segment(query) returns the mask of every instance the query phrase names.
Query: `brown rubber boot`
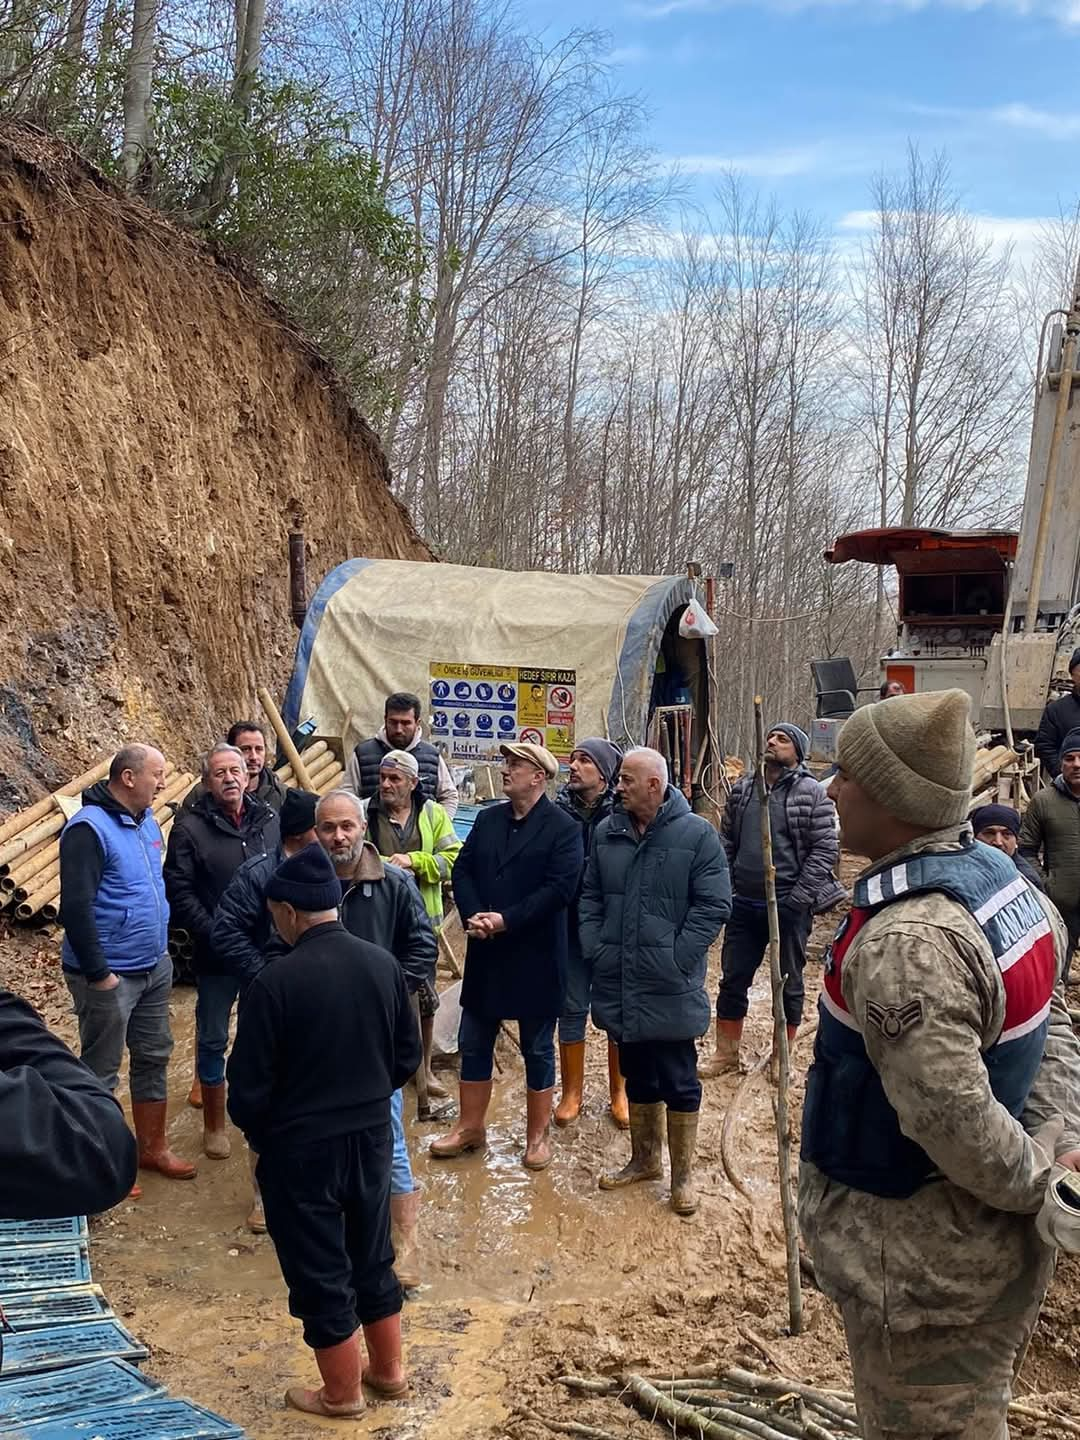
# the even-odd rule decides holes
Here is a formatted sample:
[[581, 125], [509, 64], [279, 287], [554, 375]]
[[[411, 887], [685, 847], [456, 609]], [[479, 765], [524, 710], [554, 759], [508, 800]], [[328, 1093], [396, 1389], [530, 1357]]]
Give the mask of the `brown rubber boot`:
[[391, 1237], [395, 1257], [394, 1270], [399, 1283], [404, 1291], [421, 1285], [421, 1278], [416, 1258], [418, 1218], [422, 1191], [417, 1187], [411, 1193], [390, 1195]]
[[526, 1146], [523, 1157], [523, 1165], [530, 1170], [541, 1170], [550, 1165], [553, 1157], [550, 1141], [550, 1127], [554, 1086], [542, 1091], [527, 1089], [527, 1129]]
[[582, 1106], [585, 1063], [585, 1041], [559, 1045], [561, 1093], [560, 1100], [553, 1117], [556, 1125], [562, 1127], [569, 1125], [578, 1119]]
[[[774, 1049], [770, 1055], [770, 1080], [772, 1084], [779, 1085], [779, 1057]], [[791, 1051], [798, 1029], [798, 1025], [786, 1024], [790, 1066], [790, 1060]]]
[[610, 1115], [615, 1125], [622, 1130], [628, 1130], [630, 1123], [625, 1081], [621, 1071], [617, 1044], [608, 1039], [608, 1058], [610, 1109]]
[[480, 1082], [459, 1081], [459, 1121], [448, 1134], [433, 1141], [429, 1147], [429, 1153], [435, 1158], [454, 1158], [466, 1152], [483, 1148], [486, 1144], [486, 1133], [484, 1123], [492, 1092], [493, 1082], [489, 1080]]
[[246, 1224], [248, 1231], [254, 1234], [263, 1234], [267, 1232], [267, 1228], [260, 1189], [256, 1177], [255, 1172], [258, 1159], [258, 1154], [249, 1147], [248, 1151], [249, 1165], [253, 1194], [252, 1207], [247, 1217]]
[[191, 1087], [187, 1099], [187, 1104], [193, 1108], [201, 1109], [203, 1105], [202, 1089], [200, 1080], [197, 1075], [193, 1079]]
[[671, 1208], [678, 1215], [689, 1216], [696, 1212], [699, 1202], [693, 1187], [693, 1172], [698, 1124], [698, 1113], [678, 1112], [667, 1109], [667, 1133], [671, 1173]]
[[739, 1052], [744, 1020], [716, 1020], [716, 1044], [713, 1056], [697, 1067], [700, 1078], [715, 1078], [725, 1074], [738, 1073], [740, 1069], [740, 1059]]
[[410, 1387], [403, 1370], [402, 1355], [400, 1312], [372, 1324], [364, 1324], [363, 1331], [370, 1362], [363, 1368], [363, 1383], [379, 1395], [392, 1398], [405, 1394]]
[[285, 1400], [287, 1405], [305, 1413], [335, 1417], [349, 1417], [361, 1414], [367, 1408], [361, 1388], [362, 1374], [362, 1358], [358, 1336], [354, 1335], [334, 1346], [315, 1349], [314, 1354], [323, 1382], [322, 1387], [316, 1391], [300, 1387], [291, 1387], [286, 1391]]
[[599, 1179], [599, 1189], [608, 1190], [622, 1187], [636, 1182], [657, 1179], [662, 1176], [662, 1130], [665, 1107], [663, 1102], [644, 1105], [629, 1102], [629, 1126], [631, 1142], [631, 1156], [629, 1161], [620, 1171], [603, 1173]]
[[140, 1169], [155, 1171], [170, 1179], [192, 1179], [196, 1173], [196, 1166], [175, 1155], [168, 1147], [165, 1136], [167, 1101], [132, 1101], [133, 1124], [138, 1143]]
[[226, 1127], [226, 1086], [224, 1081], [217, 1085], [204, 1084], [202, 1088], [203, 1104], [203, 1151], [208, 1158], [219, 1159], [228, 1158], [231, 1153], [231, 1144]]

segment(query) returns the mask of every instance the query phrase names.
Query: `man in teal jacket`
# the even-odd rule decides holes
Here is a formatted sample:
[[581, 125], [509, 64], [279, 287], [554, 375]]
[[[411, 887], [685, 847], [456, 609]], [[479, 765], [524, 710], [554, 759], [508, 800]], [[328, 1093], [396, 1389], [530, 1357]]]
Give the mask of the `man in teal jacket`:
[[662, 1170], [662, 1131], [665, 1113], [671, 1165], [671, 1209], [689, 1216], [698, 1208], [692, 1177], [701, 1089], [697, 1075], [695, 1040], [709, 1028], [710, 1008], [705, 986], [709, 949], [731, 912], [731, 891], [727, 862], [716, 831], [704, 818], [692, 814], [683, 794], [667, 783], [667, 763], [657, 751], [639, 747], [626, 752], [617, 787], [620, 805], [596, 828], [578, 911], [582, 950], [592, 966], [592, 1011], [595, 1024], [616, 1040], [629, 1103], [631, 1159], [620, 1171], [600, 1177], [602, 1190], [660, 1177]]

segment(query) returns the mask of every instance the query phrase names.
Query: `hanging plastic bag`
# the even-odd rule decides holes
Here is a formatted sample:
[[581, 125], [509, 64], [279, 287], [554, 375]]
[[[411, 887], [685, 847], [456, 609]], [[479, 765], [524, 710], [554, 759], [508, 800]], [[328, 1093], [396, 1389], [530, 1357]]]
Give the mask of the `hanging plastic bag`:
[[705, 609], [697, 599], [693, 599], [688, 605], [681, 618], [679, 626], [679, 635], [684, 638], [706, 638], [718, 634], [718, 628], [709, 617]]

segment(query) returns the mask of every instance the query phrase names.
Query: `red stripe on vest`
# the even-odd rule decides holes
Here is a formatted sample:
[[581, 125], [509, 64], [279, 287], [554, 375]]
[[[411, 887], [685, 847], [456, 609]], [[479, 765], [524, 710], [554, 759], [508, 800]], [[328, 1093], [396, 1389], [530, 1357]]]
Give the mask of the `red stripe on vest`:
[[1003, 1030], [1007, 1031], [1021, 1025], [1044, 1011], [1053, 991], [1056, 978], [1056, 958], [1052, 933], [1046, 933], [1038, 938], [1027, 952], [1003, 974], [1006, 997], [1006, 1012]]

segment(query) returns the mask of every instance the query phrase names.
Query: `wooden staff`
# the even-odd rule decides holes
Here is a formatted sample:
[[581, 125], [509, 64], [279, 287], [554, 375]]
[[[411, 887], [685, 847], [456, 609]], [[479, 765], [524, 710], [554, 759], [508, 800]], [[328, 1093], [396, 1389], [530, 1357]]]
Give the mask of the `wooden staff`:
[[277, 708], [268, 690], [264, 687], [258, 687], [257, 696], [274, 729], [283, 751], [292, 769], [299, 786], [310, 793], [314, 793], [315, 788]]
[[773, 1013], [773, 1048], [778, 1060], [778, 1085], [774, 1108], [777, 1135], [780, 1191], [786, 1246], [790, 1334], [799, 1335], [802, 1329], [802, 1303], [798, 1243], [798, 1228], [791, 1183], [791, 1143], [788, 1110], [790, 1060], [783, 1000], [784, 981], [780, 964], [780, 937], [768, 795], [765, 772], [765, 736], [761, 696], [754, 696], [756, 742], [756, 787], [759, 800], [762, 847], [769, 936], [769, 956]]

